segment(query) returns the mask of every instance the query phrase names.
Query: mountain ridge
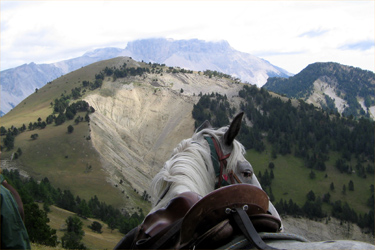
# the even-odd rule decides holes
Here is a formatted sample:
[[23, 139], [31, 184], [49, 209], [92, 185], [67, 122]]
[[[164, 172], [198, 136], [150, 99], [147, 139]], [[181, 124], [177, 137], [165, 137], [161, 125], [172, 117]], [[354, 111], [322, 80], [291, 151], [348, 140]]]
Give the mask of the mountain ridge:
[[63, 75], [95, 62], [121, 56], [128, 56], [133, 57], [138, 61], [142, 61], [156, 63], [161, 63], [171, 66], [177, 66], [192, 70], [203, 71], [209, 69], [232, 75], [254, 84], [263, 85], [268, 77], [267, 75], [287, 77], [292, 75], [279, 67], [276, 67], [264, 60], [256, 57], [249, 54], [237, 51], [230, 47], [229, 43], [225, 41], [213, 42], [208, 42], [196, 39], [188, 40], [178, 40], [159, 38], [160, 39], [146, 39], [129, 42], [125, 49], [111, 47], [105, 48], [101, 48], [86, 52], [82, 56], [48, 64], [38, 64], [32, 63], [1, 71], [1, 95], [0, 116], [5, 114], [38, 88], [42, 87], [47, 83]]
[[275, 77], [270, 77], [267, 82], [263, 87], [274, 92], [285, 95], [290, 98], [298, 98], [322, 108], [328, 110], [348, 116], [358, 117], [365, 116], [374, 119], [375, 115], [375, 74], [370, 71], [361, 69], [332, 62], [328, 62], [322, 63], [318, 62], [309, 65], [299, 73], [292, 77], [286, 79]]

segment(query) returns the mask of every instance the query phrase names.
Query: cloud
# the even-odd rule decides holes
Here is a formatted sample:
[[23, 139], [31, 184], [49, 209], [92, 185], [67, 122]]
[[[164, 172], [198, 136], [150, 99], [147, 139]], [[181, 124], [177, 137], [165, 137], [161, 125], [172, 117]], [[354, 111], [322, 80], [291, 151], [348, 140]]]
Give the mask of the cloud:
[[[234, 49], [259, 56], [291, 72], [297, 72], [311, 62], [324, 60], [341, 62], [341, 58], [353, 58], [352, 63], [359, 67], [373, 68], [374, 54], [369, 52], [368, 48], [374, 49], [374, 1], [231, 1], [227, 0], [201, 1], [122, 1], [18, 1], [0, 0], [1, 8], [0, 22], [1, 26], [0, 70], [31, 62], [45, 63], [63, 60], [82, 55], [86, 52], [101, 47], [114, 47], [125, 48], [127, 42], [142, 38], [163, 37], [177, 39], [191, 39], [196, 38], [207, 41], [226, 40]], [[354, 63], [358, 61], [362, 64]]]
[[329, 30], [318, 28], [320, 29], [316, 29], [310, 30], [299, 35], [297, 36], [300, 37], [305, 37], [312, 38], [321, 36], [329, 31]]
[[373, 40], [363, 40], [358, 42], [346, 44], [342, 46], [339, 47], [340, 50], [358, 50], [363, 51], [368, 50], [374, 47], [375, 45], [375, 41]]

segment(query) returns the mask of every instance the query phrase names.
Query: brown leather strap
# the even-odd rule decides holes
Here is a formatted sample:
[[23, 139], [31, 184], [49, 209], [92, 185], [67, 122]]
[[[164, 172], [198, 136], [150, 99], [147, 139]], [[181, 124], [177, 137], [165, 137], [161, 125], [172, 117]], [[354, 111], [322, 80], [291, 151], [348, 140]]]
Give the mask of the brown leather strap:
[[[223, 180], [223, 171], [225, 167], [226, 169], [227, 163], [226, 159], [230, 157], [230, 153], [226, 155], [224, 155], [223, 151], [222, 151], [220, 146], [216, 139], [213, 137], [211, 137], [216, 153], [218, 157], [218, 162], [219, 160], [220, 166], [219, 177], [217, 185], [215, 188], [220, 188], [222, 184]], [[234, 184], [234, 182], [231, 183]]]
[[232, 214], [235, 221], [237, 225], [242, 232], [246, 238], [250, 243], [252, 247], [256, 247], [258, 249], [277, 249], [270, 246], [265, 243], [261, 238], [254, 227], [246, 212], [243, 208], [238, 208], [238, 207], [233, 210]]
[[235, 184], [235, 180], [234, 182], [235, 179], [239, 185], [240, 184], [242, 183], [238, 176], [232, 171], [234, 170], [232, 170], [229, 175], [231, 179], [232, 184]]

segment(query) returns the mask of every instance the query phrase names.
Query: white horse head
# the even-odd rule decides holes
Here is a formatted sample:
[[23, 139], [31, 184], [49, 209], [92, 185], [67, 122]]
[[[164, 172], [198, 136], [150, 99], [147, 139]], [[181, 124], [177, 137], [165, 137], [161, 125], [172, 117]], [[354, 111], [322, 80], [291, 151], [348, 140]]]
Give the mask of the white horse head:
[[[254, 173], [253, 168], [249, 162], [244, 157], [245, 151], [244, 146], [234, 139], [238, 135], [241, 125], [243, 113], [239, 113], [233, 120], [229, 127], [224, 127], [217, 129], [213, 129], [207, 121], [198, 128], [196, 133], [191, 138], [181, 141], [179, 145], [175, 148], [171, 157], [165, 164], [158, 174], [153, 179], [150, 192], [153, 200], [153, 207], [151, 212], [166, 206], [171, 199], [184, 192], [194, 192], [203, 197], [222, 185], [229, 184], [243, 183], [252, 184], [260, 188], [262, 188]], [[272, 215], [280, 218], [274, 206], [270, 203], [269, 209]]]

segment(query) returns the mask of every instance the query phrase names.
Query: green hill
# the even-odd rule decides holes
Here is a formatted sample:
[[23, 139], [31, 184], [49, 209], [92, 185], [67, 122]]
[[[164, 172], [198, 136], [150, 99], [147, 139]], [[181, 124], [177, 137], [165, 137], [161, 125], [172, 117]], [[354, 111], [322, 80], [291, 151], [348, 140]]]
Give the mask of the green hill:
[[[86, 219], [80, 218], [83, 223], [83, 229], [85, 232], [82, 242], [86, 246], [90, 249], [113, 249], [116, 245], [122, 238], [123, 234], [118, 231], [117, 229], [113, 230], [109, 229], [108, 225], [100, 220], [88, 218]], [[70, 216], [74, 216], [75, 214], [66, 210], [59, 208], [55, 206], [50, 206], [51, 212], [47, 214], [50, 220], [49, 224], [51, 228], [55, 229], [57, 235], [60, 240], [66, 231], [65, 224], [66, 219]], [[91, 230], [89, 227], [94, 221], [98, 222], [103, 225], [102, 228], [102, 233], [100, 234]]]
[[[97, 92], [99, 89], [89, 88], [83, 88], [83, 81], [92, 82], [96, 81], [95, 75], [106, 67], [118, 67], [125, 62], [131, 67], [140, 64], [128, 58], [116, 58], [111, 60], [96, 63], [62, 76], [40, 88], [0, 119], [2, 129], [1, 138], [2, 151], [1, 149], [2, 168], [6, 168], [9, 164], [25, 171], [32, 177], [39, 181], [46, 176], [56, 188], [69, 190], [87, 200], [96, 195], [101, 200], [118, 208], [123, 207], [131, 208], [140, 207], [145, 211], [149, 210], [150, 204], [144, 201], [140, 195], [132, 191], [125, 196], [115, 183], [111, 183], [107, 173], [103, 171], [101, 157], [93, 146], [90, 137], [90, 123], [84, 120], [78, 123], [74, 122], [77, 117], [84, 118], [87, 112], [78, 112], [72, 120], [66, 120], [62, 125], [56, 125], [54, 121], [43, 128], [38, 126], [39, 120], [45, 123], [52, 114], [56, 117], [60, 114], [53, 111], [55, 100], [63, 100], [67, 98], [66, 102], [70, 104], [82, 100], [86, 95]], [[14, 146], [11, 150], [7, 150], [4, 144], [5, 134], [8, 130], [14, 133], [14, 127], [18, 131], [14, 139]], [[80, 97], [73, 99], [72, 94], [74, 88], [81, 88]], [[15, 160], [14, 155], [19, 148], [22, 152], [22, 156]], [[73, 133], [68, 133], [67, 127], [71, 125], [74, 129]], [[37, 134], [37, 139], [32, 139], [31, 136]], [[30, 123], [34, 125], [32, 129], [28, 128]], [[26, 129], [21, 133], [23, 125]], [[12, 163], [8, 159], [13, 159]]]

